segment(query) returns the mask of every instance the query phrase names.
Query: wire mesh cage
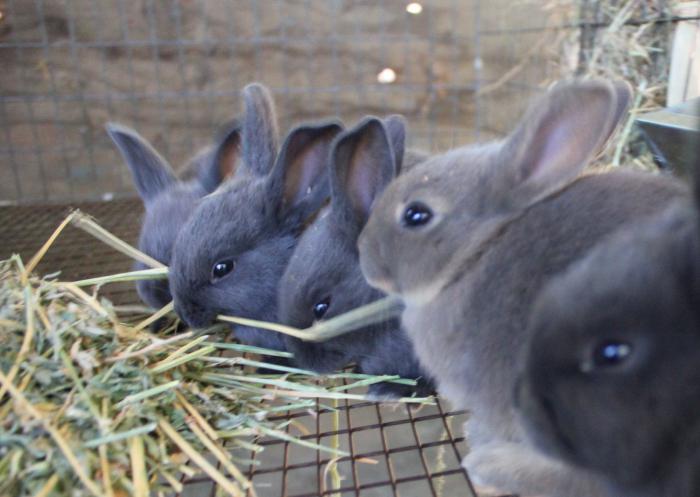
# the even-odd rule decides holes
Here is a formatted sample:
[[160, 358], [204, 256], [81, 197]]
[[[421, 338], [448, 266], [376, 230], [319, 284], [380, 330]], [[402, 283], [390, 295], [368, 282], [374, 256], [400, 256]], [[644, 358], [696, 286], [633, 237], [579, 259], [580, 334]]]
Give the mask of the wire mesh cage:
[[[661, 80], [667, 74], [669, 41], [675, 25], [683, 20], [672, 1], [577, 1], [433, 0], [421, 3], [398, 0], [135, 0], [4, 0], [0, 2], [0, 118], [3, 136], [0, 151], [0, 218], [4, 230], [0, 259], [18, 253], [30, 258], [68, 211], [67, 205], [79, 206], [116, 234], [133, 244], [138, 234], [141, 205], [134, 195], [131, 179], [104, 130], [105, 122], [118, 121], [138, 129], [173, 165], [179, 165], [210, 140], [220, 125], [238, 115], [240, 90], [247, 82], [260, 81], [270, 88], [276, 101], [282, 130], [297, 122], [337, 116], [349, 124], [366, 114], [403, 114], [409, 122], [409, 145], [432, 152], [505, 135], [533, 96], [562, 75], [584, 74], [607, 54], [600, 52], [613, 29], [653, 31], [655, 41], [643, 69]], [[340, 423], [334, 427], [326, 407], [282, 415], [303, 438], [322, 444], [333, 436], [352, 456], [340, 459], [341, 488], [328, 489], [324, 472], [331, 458], [316, 449], [303, 450], [282, 440], [263, 440], [266, 451], [242, 456], [251, 460], [246, 471], [261, 496], [363, 495], [438, 496], [474, 495], [469, 477], [459, 464], [467, 449], [460, 430], [467, 413], [450, 411], [444, 403], [422, 408], [394, 407], [362, 401], [339, 404]], [[105, 273], [129, 270], [130, 262], [76, 231], [62, 238], [39, 266], [40, 274], [59, 270], [75, 280], [94, 274], [93, 267]], [[216, 485], [200, 476], [187, 479], [182, 495], [217, 495]], [[117, 304], [134, 303], [137, 298], [130, 284], [118, 284], [107, 295]], [[664, 92], [648, 80], [651, 100]]]
[[473, 98], [481, 86], [513, 66], [547, 28], [547, 15], [537, 3], [433, 1], [421, 14], [409, 14], [404, 1], [360, 2], [268, 1], [264, 2], [72, 1], [65, 2], [11, 1], [4, 3], [0, 51], [5, 71], [1, 92], [4, 129], [2, 199], [9, 201], [69, 200], [131, 195], [132, 185], [102, 127], [108, 119], [134, 126], [176, 165], [206, 143], [219, 125], [235, 116], [240, 107], [238, 96], [242, 85], [257, 80], [269, 85], [276, 99], [282, 130], [294, 122], [336, 115], [350, 123], [365, 114], [402, 113], [410, 119], [412, 145], [435, 150], [501, 133], [509, 121], [487, 111], [491, 102], [506, 97], [522, 103], [546, 76], [547, 66], [540, 54], [529, 53], [527, 66], [516, 80], [489, 98]]
[[[349, 122], [365, 114], [402, 113], [409, 119], [411, 145], [435, 151], [504, 134], [532, 95], [558, 76], [584, 71], [590, 57], [598, 57], [593, 46], [623, 6], [630, 12], [622, 22], [662, 32], [664, 44], [678, 19], [670, 2], [594, 2], [562, 2], [436, 0], [412, 15], [403, 0], [314, 2], [310, 0], [229, 2], [151, 0], [137, 1], [8, 1], [3, 2], [0, 24], [0, 56], [5, 70], [0, 86], [0, 117], [3, 127], [1, 199], [6, 202], [62, 201], [132, 195], [131, 181], [102, 129], [108, 119], [133, 125], [176, 165], [206, 143], [217, 127], [239, 112], [239, 89], [254, 79], [269, 85], [276, 98], [283, 130], [291, 123], [335, 114]], [[653, 64], [668, 64], [663, 45], [652, 51]], [[665, 74], [663, 66], [654, 72]]]

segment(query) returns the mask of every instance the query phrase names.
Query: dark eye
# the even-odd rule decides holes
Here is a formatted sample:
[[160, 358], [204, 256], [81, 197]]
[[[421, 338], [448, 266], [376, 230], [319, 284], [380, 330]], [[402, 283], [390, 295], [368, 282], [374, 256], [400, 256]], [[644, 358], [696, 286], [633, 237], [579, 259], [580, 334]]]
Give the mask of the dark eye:
[[593, 354], [593, 362], [596, 367], [607, 367], [619, 365], [629, 358], [632, 352], [632, 348], [630, 344], [619, 341], [606, 341], [597, 346]]
[[212, 269], [212, 275], [213, 279], [218, 279], [222, 278], [230, 273], [234, 269], [235, 265], [233, 260], [228, 259], [224, 260], [215, 263]]
[[432, 218], [433, 214], [430, 208], [421, 202], [413, 202], [406, 207], [403, 214], [403, 222], [406, 227], [415, 227], [427, 224]]
[[330, 298], [328, 297], [314, 304], [313, 308], [313, 312], [315, 319], [321, 319], [326, 313], [330, 305]]

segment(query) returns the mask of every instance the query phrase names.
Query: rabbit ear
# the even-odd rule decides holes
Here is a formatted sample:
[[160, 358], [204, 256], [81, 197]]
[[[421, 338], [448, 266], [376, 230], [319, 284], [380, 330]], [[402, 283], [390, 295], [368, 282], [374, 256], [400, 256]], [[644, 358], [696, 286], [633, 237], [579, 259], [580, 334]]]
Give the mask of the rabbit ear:
[[162, 156], [142, 137], [133, 129], [114, 123], [107, 123], [105, 127], [108, 134], [116, 145], [130, 170], [138, 192], [146, 204], [164, 190], [178, 181], [172, 168]]
[[297, 213], [305, 217], [318, 210], [328, 196], [327, 167], [332, 141], [342, 129], [341, 123], [333, 121], [315, 125], [301, 125], [290, 132], [283, 145], [276, 163], [269, 179], [270, 191], [269, 198], [278, 216], [283, 219], [293, 213]]
[[495, 187], [509, 197], [508, 201], [518, 207], [526, 206], [576, 178], [600, 150], [611, 135], [624, 114], [631, 96], [630, 88], [626, 85], [597, 80], [562, 83], [556, 86], [530, 109], [514, 132], [506, 139], [499, 162], [504, 172], [503, 181]]
[[197, 172], [198, 180], [207, 192], [213, 192], [225, 180], [231, 177], [235, 174], [241, 153], [241, 126], [238, 121], [234, 121], [227, 126], [215, 145]]
[[397, 174], [402, 169], [406, 134], [406, 119], [402, 116], [397, 114], [395, 115], [391, 115], [384, 119], [384, 124], [386, 128], [388, 137], [391, 144], [394, 155]]
[[[330, 179], [333, 211], [360, 229], [365, 224], [369, 216], [373, 202], [389, 183], [397, 174], [396, 158], [391, 143], [391, 137], [384, 123], [376, 117], [368, 117], [359, 123], [356, 127], [342, 135], [335, 144], [332, 153]], [[393, 137], [403, 142], [403, 133], [397, 133], [397, 122], [393, 121], [392, 125]]]
[[271, 170], [274, 164], [277, 153], [279, 138], [277, 119], [272, 98], [267, 88], [260, 83], [251, 83], [244, 88], [242, 93], [244, 102], [243, 141], [242, 151], [245, 167], [254, 174], [260, 176], [266, 176]]
[[605, 133], [599, 150], [603, 150], [609, 140], [614, 134], [618, 126], [623, 120], [627, 114], [633, 95], [633, 89], [628, 82], [621, 80], [616, 80], [611, 82], [612, 88], [615, 98], [615, 105], [612, 109], [612, 114], [608, 128]]

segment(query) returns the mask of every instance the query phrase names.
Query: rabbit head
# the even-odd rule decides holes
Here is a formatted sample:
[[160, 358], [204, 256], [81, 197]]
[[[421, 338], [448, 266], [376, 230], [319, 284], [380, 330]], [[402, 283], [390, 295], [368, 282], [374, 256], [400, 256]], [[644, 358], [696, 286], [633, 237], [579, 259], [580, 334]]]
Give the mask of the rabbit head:
[[588, 472], [557, 463], [539, 454], [526, 439], [512, 404], [512, 394], [529, 339], [525, 324], [539, 290], [556, 275], [586, 254], [596, 243], [628, 223], [653, 215], [686, 190], [675, 181], [655, 175], [625, 171], [578, 176], [607, 140], [623, 114], [630, 95], [628, 86], [592, 80], [561, 83], [549, 91], [527, 112], [512, 134], [500, 142], [463, 148], [429, 159], [396, 178], [382, 193], [359, 239], [361, 269], [372, 286], [400, 295], [405, 305], [401, 322], [422, 365], [438, 385], [438, 391], [456, 406], [470, 411], [467, 429], [471, 450], [463, 463], [477, 482], [508, 492], [531, 495], [582, 497], [598, 486]]
[[[190, 326], [201, 327], [212, 323], [216, 316], [221, 313], [256, 319], [276, 321], [276, 300], [279, 281], [303, 229], [328, 197], [326, 167], [331, 141], [342, 128], [335, 122], [299, 126], [289, 133], [280, 151], [276, 154], [277, 130], [272, 101], [266, 89], [257, 83], [243, 89], [245, 109], [242, 166], [247, 174], [225, 185], [202, 200], [179, 235], [175, 245], [171, 277], [171, 285], [176, 311]], [[235, 330], [238, 337], [245, 342], [281, 349], [281, 337], [269, 332], [240, 327]]]
[[[380, 298], [383, 294], [367, 284], [360, 270], [357, 248], [357, 239], [369, 216], [373, 202], [398, 172], [403, 153], [405, 126], [401, 116], [391, 116], [384, 121], [375, 117], [367, 117], [353, 128], [339, 135], [333, 145], [329, 165], [331, 199], [329, 205], [301, 237], [280, 284], [279, 299], [280, 321], [299, 328], [309, 327], [316, 321], [338, 315]], [[376, 347], [380, 334], [389, 329], [398, 330], [399, 324], [395, 319], [388, 322], [373, 325], [361, 331], [361, 335], [346, 335], [321, 343], [304, 342], [292, 337], [285, 337], [288, 350], [294, 353], [295, 359], [300, 366], [317, 371], [326, 372], [338, 369], [352, 362], [360, 362], [368, 356], [382, 354]]]
[[629, 101], [629, 88], [625, 85], [599, 81], [575, 82], [558, 84], [533, 105], [512, 134], [502, 141], [481, 145], [466, 146], [426, 160], [397, 178], [380, 197], [359, 240], [362, 270], [370, 284], [387, 292], [400, 294], [406, 301], [430, 301], [449, 281], [459, 277], [459, 264], [469, 263], [462, 257], [477, 257], [502, 227], [539, 200], [571, 181], [584, 169], [592, 155], [598, 151], [615, 128]]
[[[144, 205], [145, 211], [138, 243], [139, 250], [166, 265], [170, 264], [173, 246], [178, 233], [189, 217], [199, 199], [215, 190], [225, 179], [233, 174], [238, 160], [240, 145], [240, 125], [235, 121], [228, 125], [212, 145], [202, 150], [191, 159], [184, 171], [191, 179], [179, 178], [168, 163], [145, 139], [132, 129], [115, 123], [108, 123], [106, 127], [107, 133], [114, 142], [131, 172], [135, 185]], [[151, 307], [160, 308], [172, 300], [167, 280], [142, 280], [137, 283], [137, 290], [142, 300]], [[136, 269], [146, 269], [142, 263], [136, 263]]]
[[531, 341], [525, 369], [516, 392], [516, 403], [535, 443], [548, 453], [573, 463], [602, 473], [628, 496], [669, 495], [688, 497], [700, 492], [700, 484], [684, 473], [686, 467], [691, 474], [700, 472], [700, 455], [697, 451], [700, 434], [697, 412], [700, 405], [700, 276], [700, 166], [696, 166], [695, 199], [681, 201], [650, 220], [631, 226], [602, 242], [586, 257], [548, 285], [539, 297], [530, 319]]

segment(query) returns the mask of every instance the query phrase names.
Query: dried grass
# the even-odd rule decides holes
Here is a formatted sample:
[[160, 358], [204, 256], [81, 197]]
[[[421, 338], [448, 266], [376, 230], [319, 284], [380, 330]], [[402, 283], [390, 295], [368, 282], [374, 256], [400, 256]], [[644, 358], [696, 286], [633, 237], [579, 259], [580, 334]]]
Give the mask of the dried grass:
[[[168, 269], [161, 268], [72, 282], [60, 282], [55, 275], [40, 277], [31, 272], [70, 222], [99, 234], [100, 239], [143, 261], [137, 250], [112, 236], [79, 211], [70, 215], [26, 267], [17, 255], [0, 263], [0, 495], [91, 495], [100, 496], [172, 494], [182, 489], [181, 477], [203, 472], [230, 496], [255, 495], [255, 491], [238, 466], [239, 462], [229, 449], [232, 444], [261, 452], [255, 437], [274, 437], [312, 449], [325, 451], [335, 458], [348, 455], [337, 448], [320, 446], [285, 431], [286, 424], [269, 418], [289, 410], [314, 408], [318, 399], [364, 399], [358, 389], [379, 381], [413, 382], [395, 377], [340, 373], [324, 376], [290, 367], [261, 362], [250, 354], [289, 356], [286, 352], [270, 351], [215, 339], [216, 333], [228, 334], [226, 326], [176, 333], [173, 327], [154, 335], [148, 325], [173, 310], [170, 305], [151, 316], [132, 311], [122, 313], [98, 293], [102, 284], [146, 277], [164, 277]], [[275, 376], [255, 373], [257, 366], [279, 371]], [[426, 403], [431, 399], [401, 399], [405, 402]]]
[[[669, 75], [670, 53], [674, 23], [666, 21], [672, 18], [679, 1], [652, 2], [647, 0], [599, 0], [595, 2], [584, 2], [588, 9], [582, 9], [583, 1], [553, 0], [549, 5], [552, 15], [561, 20], [562, 14], [569, 19], [575, 19], [575, 24], [589, 23], [585, 29], [568, 29], [551, 48], [551, 54], [558, 70], [554, 71], [555, 78], [572, 76], [597, 77], [626, 80], [636, 92], [626, 121], [597, 162], [598, 166], [612, 167], [630, 166], [652, 171], [657, 169], [650, 151], [633, 125], [638, 114], [659, 109], [665, 106]], [[578, 57], [572, 58], [571, 53], [576, 53]]]

